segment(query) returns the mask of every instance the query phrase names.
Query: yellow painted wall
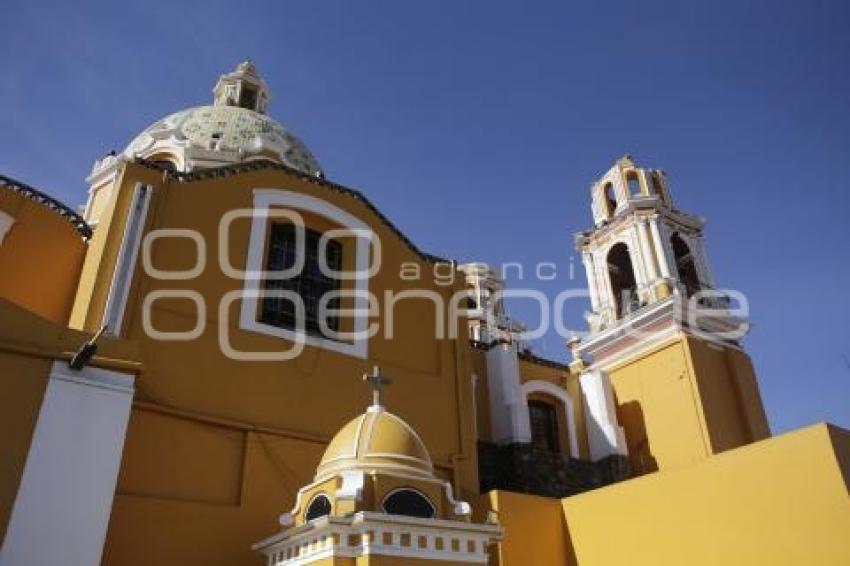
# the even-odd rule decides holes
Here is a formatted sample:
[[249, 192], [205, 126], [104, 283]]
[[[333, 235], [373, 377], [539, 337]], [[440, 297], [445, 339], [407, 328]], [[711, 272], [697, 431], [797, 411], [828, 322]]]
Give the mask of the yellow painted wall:
[[4, 539], [6, 530], [20, 482], [45, 389], [51, 361], [30, 356], [4, 351], [0, 344], [0, 446], [2, 446], [2, 465], [0, 465], [0, 540]]
[[815, 564], [822, 566], [850, 564], [850, 507], [846, 465], [850, 456], [850, 431], [819, 424], [716, 455], [691, 468], [653, 474], [562, 500], [563, 506], [575, 555], [580, 566], [607, 566], [619, 564], [663, 566], [768, 565], [788, 565]]
[[[139, 379], [106, 547], [105, 564], [147, 564], [168, 558], [175, 564], [251, 561], [250, 544], [274, 530], [278, 514], [291, 509], [297, 489], [310, 482], [326, 443], [339, 428], [366, 408], [371, 394], [359, 377], [377, 363], [395, 382], [384, 393], [388, 409], [402, 416], [421, 435], [431, 454], [438, 475], [453, 482], [459, 499], [477, 497], [477, 459], [471, 403], [471, 367], [464, 326], [459, 341], [434, 338], [434, 308], [428, 301], [405, 299], [397, 303], [395, 339], [385, 339], [382, 334], [370, 340], [367, 361], [309, 346], [295, 360], [280, 362], [248, 362], [228, 359], [218, 348], [219, 300], [226, 292], [241, 288], [243, 282], [226, 277], [218, 266], [218, 221], [226, 211], [253, 206], [253, 187], [291, 189], [329, 202], [367, 222], [381, 238], [384, 268], [370, 282], [370, 290], [382, 298], [384, 290], [429, 289], [447, 298], [465, 285], [461, 276], [449, 288], [434, 284], [433, 265], [419, 256], [361, 200], [274, 168], [192, 182], [164, 181], [162, 175], [136, 164], [128, 164], [120, 179], [121, 190], [115, 194], [115, 206], [103, 214], [92, 245], [104, 253], [89, 256], [75, 311], [78, 324], [94, 328], [100, 319], [117, 250], [106, 235], [123, 231], [123, 220], [108, 218], [110, 210], [125, 211], [127, 196], [139, 180], [154, 187], [147, 227], [196, 229], [207, 237], [207, 268], [196, 281], [156, 281], [143, 275], [139, 265], [126, 310], [124, 332], [139, 342], [144, 369]], [[186, 342], [163, 342], [148, 338], [142, 330], [141, 304], [145, 295], [154, 289], [192, 289], [201, 292], [207, 304], [206, 330], [200, 338]], [[187, 300], [159, 300], [152, 307], [152, 323], [160, 331], [186, 330], [195, 325], [196, 307]], [[278, 351], [291, 347], [284, 339], [238, 330], [238, 303], [230, 309], [227, 331], [234, 348], [250, 351]], [[195, 263], [194, 244], [185, 240], [159, 240], [152, 248], [153, 264], [159, 269], [187, 269]], [[243, 269], [247, 250], [250, 219], [234, 222], [230, 236], [231, 263]], [[403, 281], [399, 276], [401, 262], [416, 262], [424, 273], [420, 281]], [[264, 444], [258, 443], [256, 431], [263, 431]]]
[[0, 297], [20, 305], [48, 320], [65, 325], [68, 320], [86, 247], [81, 235], [69, 222], [44, 205], [6, 188], [0, 187], [0, 209], [13, 217], [15, 221], [0, 245]]

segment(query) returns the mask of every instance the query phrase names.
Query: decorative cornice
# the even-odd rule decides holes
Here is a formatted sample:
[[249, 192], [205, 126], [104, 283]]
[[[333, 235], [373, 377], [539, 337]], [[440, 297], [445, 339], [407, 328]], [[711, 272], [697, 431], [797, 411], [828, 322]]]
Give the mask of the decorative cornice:
[[0, 186], [4, 187], [24, 197], [34, 201], [44, 206], [58, 215], [70, 223], [85, 240], [91, 239], [92, 233], [92, 229], [79, 214], [63, 203], [48, 195], [26, 184], [0, 174]]
[[[529, 351], [518, 351], [518, 358], [523, 361], [551, 368], [570, 372], [569, 364], [564, 363], [541, 357]], [[492, 341], [488, 343], [475, 340], [470, 340], [470, 345], [473, 349], [486, 352], [501, 342], [496, 341]]]
[[302, 180], [342, 194], [360, 201], [374, 214], [418, 256], [425, 261], [432, 263], [456, 263], [455, 261], [422, 251], [394, 224], [371, 203], [368, 198], [359, 191], [327, 180], [324, 177], [309, 175], [291, 167], [265, 159], [257, 160], [211, 168], [207, 168], [189, 172], [174, 171], [148, 160], [136, 157], [133, 162], [148, 168], [158, 170], [170, 178], [179, 182], [192, 182], [229, 177], [239, 174], [264, 170], [278, 170], [283, 171]]

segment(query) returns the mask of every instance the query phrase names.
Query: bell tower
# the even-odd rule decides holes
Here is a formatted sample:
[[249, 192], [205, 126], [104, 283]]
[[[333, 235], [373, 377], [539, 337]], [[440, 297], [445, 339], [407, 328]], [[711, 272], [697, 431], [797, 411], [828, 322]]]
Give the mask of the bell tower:
[[770, 436], [751, 361], [739, 343], [749, 329], [743, 296], [717, 290], [704, 248], [704, 219], [679, 210], [674, 204], [666, 174], [660, 170], [640, 167], [628, 154], [617, 161], [590, 189], [594, 227], [575, 236], [586, 270], [591, 306], [588, 316], [589, 336], [571, 343], [576, 367], [582, 373], [582, 383], [595, 383], [597, 392], [585, 391], [585, 400], [589, 407], [600, 397], [600, 387], [610, 381], [616, 416], [608, 418], [624, 429], [631, 468], [637, 474], [694, 462], [702, 457]]
[[577, 235], [577, 246], [580, 250], [586, 270], [592, 307], [588, 322], [593, 332], [610, 328], [632, 313], [675, 294], [687, 299], [701, 293], [700, 300], [704, 304], [723, 300], [714, 290], [715, 284], [705, 253], [703, 241], [704, 220], [675, 208], [665, 173], [657, 169], [648, 169], [637, 166], [630, 156], [625, 155], [590, 188], [595, 228]]

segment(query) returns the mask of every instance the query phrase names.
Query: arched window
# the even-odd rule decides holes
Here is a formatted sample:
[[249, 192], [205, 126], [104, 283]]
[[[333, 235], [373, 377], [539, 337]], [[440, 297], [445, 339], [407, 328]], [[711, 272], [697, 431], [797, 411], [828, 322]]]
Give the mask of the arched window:
[[671, 243], [673, 250], [678, 275], [680, 280], [684, 286], [688, 297], [699, 291], [703, 287], [700, 283], [693, 256], [687, 244], [678, 233], [674, 233], [671, 237]]
[[420, 492], [411, 488], [401, 488], [393, 491], [384, 498], [382, 505], [384, 512], [389, 514], [423, 518], [433, 518], [435, 514], [435, 508], [428, 498]]
[[558, 436], [558, 414], [556, 408], [552, 404], [539, 400], [530, 400], [528, 404], [530, 424], [532, 440], [532, 446], [535, 450], [539, 450], [551, 452], [560, 452], [560, 446]]
[[626, 174], [626, 178], [628, 189], [629, 194], [633, 196], [637, 196], [641, 194], [641, 185], [636, 171], [630, 171]]
[[[342, 246], [339, 241], [331, 239], [321, 246], [322, 234], [309, 228], [302, 228], [304, 235], [304, 250], [298, 250], [297, 226], [289, 222], [276, 222], [271, 225], [266, 263], [266, 269], [271, 272], [290, 269], [295, 265], [299, 252], [304, 254], [302, 272], [288, 279], [270, 278], [264, 282], [264, 288], [272, 292], [261, 301], [260, 321], [281, 328], [296, 329], [301, 322], [306, 333], [323, 337], [322, 326], [319, 319], [323, 313], [320, 307], [322, 298], [325, 294], [339, 291], [341, 280], [332, 278], [322, 272], [320, 254], [324, 254], [325, 265], [331, 270], [340, 271], [342, 263]], [[336, 312], [340, 307], [340, 298], [334, 297], [327, 302], [326, 327], [333, 332], [338, 332], [340, 319]], [[275, 295], [274, 291], [296, 292], [304, 302], [304, 321], [297, 320], [297, 310], [292, 300], [280, 295]]]
[[305, 520], [310, 521], [330, 514], [331, 510], [331, 503], [325, 494], [317, 494], [311, 501], [307, 508], [305, 515]]
[[628, 247], [623, 243], [618, 243], [612, 247], [607, 256], [607, 263], [611, 288], [616, 309], [616, 317], [620, 318], [636, 309], [637, 305], [637, 286], [629, 251]]
[[604, 202], [606, 209], [606, 215], [609, 219], [613, 215], [616, 209], [617, 205], [616, 197], [612, 183], [607, 183], [603, 189], [603, 196]]

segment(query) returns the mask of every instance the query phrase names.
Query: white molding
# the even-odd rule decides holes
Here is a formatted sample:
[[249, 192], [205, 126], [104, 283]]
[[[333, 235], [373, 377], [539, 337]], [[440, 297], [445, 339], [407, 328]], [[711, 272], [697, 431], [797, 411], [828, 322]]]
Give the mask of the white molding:
[[152, 187], [137, 183], [134, 189], [128, 212], [121, 244], [116, 262], [114, 266], [112, 280], [101, 324], [107, 326], [107, 333], [119, 337], [122, 333], [122, 326], [130, 288], [132, 284], [142, 236], [146, 222], [152, 191]]
[[66, 361], [55, 361], [52, 366], [0, 556], [2, 566], [28, 566], [34, 564], [60, 564], [72, 566], [89, 566], [100, 562], [116, 485], [133, 395], [133, 377], [129, 374], [90, 367], [71, 371]]
[[[308, 212], [326, 218], [345, 228], [371, 233], [371, 228], [360, 219], [326, 201], [289, 190], [266, 188], [254, 188], [254, 212], [252, 219], [248, 253], [246, 263], [246, 274], [264, 271], [263, 260], [267, 242], [267, 225], [268, 211], [273, 205]], [[354, 318], [353, 332], [361, 337], [348, 342], [338, 341], [304, 333], [302, 340], [295, 331], [263, 323], [257, 319], [258, 301], [261, 291], [261, 278], [246, 276], [244, 282], [244, 292], [239, 325], [240, 329], [281, 338], [344, 354], [361, 359], [366, 359], [368, 354], [368, 317], [362, 314]], [[355, 270], [361, 274], [369, 269], [370, 240], [357, 236], [355, 249]], [[369, 306], [367, 278], [354, 279], [354, 309], [366, 314]]]
[[547, 394], [556, 398], [564, 405], [569, 443], [570, 457], [579, 459], [579, 453], [577, 432], [575, 424], [574, 407], [573, 401], [568, 392], [564, 389], [550, 382], [541, 380], [531, 380], [523, 383], [521, 388], [527, 403], [529, 394], [538, 392]]
[[3, 241], [15, 222], [15, 218], [6, 212], [1, 210], [0, 211], [0, 245], [2, 245]]
[[[487, 564], [489, 544], [502, 538], [504, 531], [499, 525], [470, 523], [465, 521], [417, 518], [365, 511], [361, 511], [351, 516], [325, 516], [298, 527], [281, 532], [255, 544], [251, 548], [262, 553], [270, 566], [297, 566], [314, 564], [321, 560], [336, 557], [386, 556], [425, 560], [436, 560], [452, 563]], [[455, 552], [451, 547], [451, 539], [459, 539], [459, 549]], [[409, 536], [409, 546], [401, 546], [401, 535]], [[419, 537], [424, 537], [427, 543], [425, 548], [419, 546]], [[366, 533], [372, 531], [374, 538], [370, 541], [364, 540]], [[442, 538], [443, 548], [437, 550], [435, 541]], [[384, 534], [389, 534], [391, 543], [384, 543]], [[356, 544], [349, 544], [349, 537], [356, 537]], [[473, 542], [474, 550], [467, 549], [468, 542]], [[334, 537], [339, 541], [333, 544]]]

